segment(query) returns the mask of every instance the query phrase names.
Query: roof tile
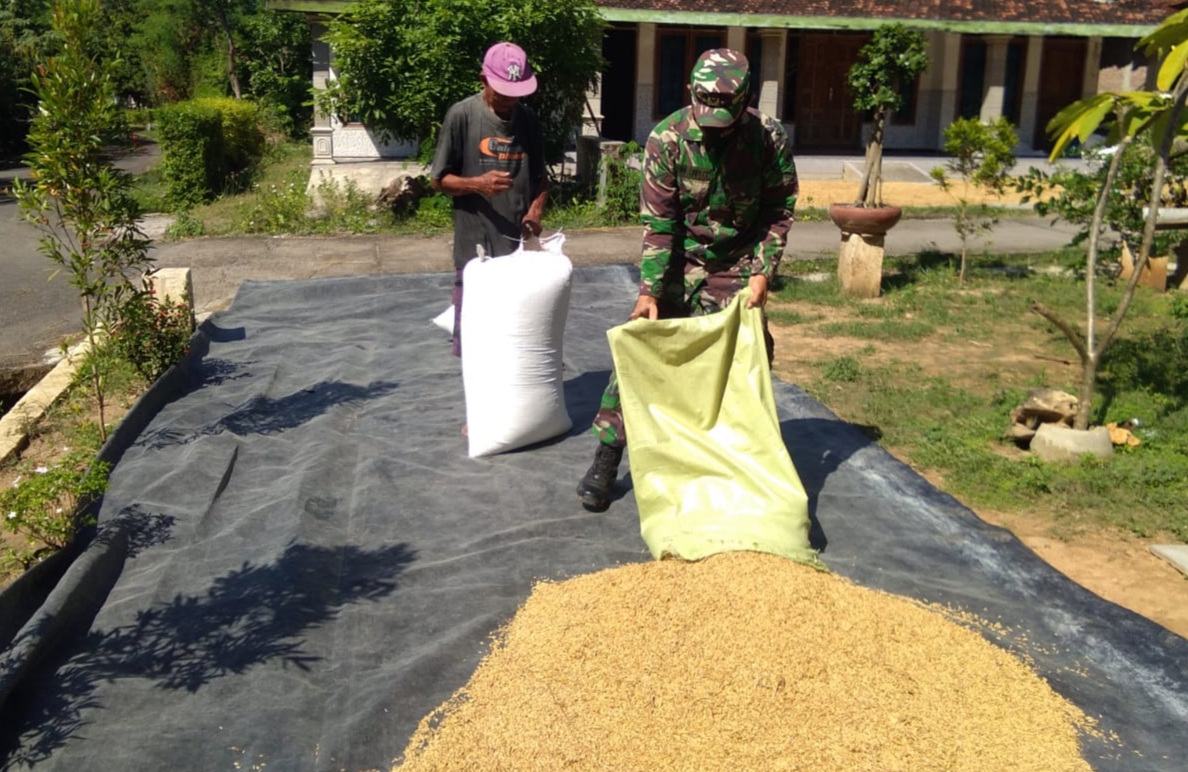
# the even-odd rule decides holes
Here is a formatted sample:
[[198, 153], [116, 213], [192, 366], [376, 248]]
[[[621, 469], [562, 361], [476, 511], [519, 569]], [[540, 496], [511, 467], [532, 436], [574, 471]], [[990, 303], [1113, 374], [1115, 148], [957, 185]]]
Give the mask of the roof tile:
[[1021, 22], [1046, 24], [1111, 25], [1156, 25], [1174, 11], [1173, 3], [1168, 0], [945, 0], [758, 0], [598, 0], [599, 7], [629, 10], [793, 16], [859, 18], [895, 20], [979, 22]]

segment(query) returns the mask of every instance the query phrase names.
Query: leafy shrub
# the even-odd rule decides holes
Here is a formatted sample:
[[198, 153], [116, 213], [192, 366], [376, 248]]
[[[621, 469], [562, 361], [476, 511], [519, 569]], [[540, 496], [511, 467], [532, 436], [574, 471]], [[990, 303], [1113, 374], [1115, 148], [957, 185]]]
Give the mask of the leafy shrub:
[[195, 238], [205, 235], [205, 225], [202, 219], [195, 216], [188, 209], [177, 213], [176, 219], [166, 228], [166, 238], [173, 239]]
[[1188, 294], [1178, 294], [1172, 299], [1171, 308], [1171, 314], [1174, 318], [1182, 320], [1188, 320]]
[[245, 182], [255, 169], [266, 150], [265, 138], [261, 126], [261, 115], [257, 104], [251, 101], [226, 98], [208, 98], [195, 100], [198, 105], [208, 106], [216, 111], [220, 117], [222, 136], [223, 164], [227, 177], [222, 183], [221, 190], [237, 191], [246, 189]]
[[444, 194], [438, 193], [432, 196], [422, 199], [418, 206], [416, 221], [432, 228], [447, 228], [452, 225], [453, 205], [451, 197]]
[[59, 457], [51, 466], [34, 466], [28, 462], [18, 468], [19, 475], [10, 489], [0, 490], [0, 521], [8, 532], [27, 538], [27, 546], [21, 549], [8, 548], [8, 557], [26, 568], [33, 564], [46, 548], [59, 549], [68, 545], [80, 528], [94, 523], [94, 517], [77, 517], [78, 506], [105, 491], [109, 467], [106, 463], [94, 460], [94, 450], [87, 448], [77, 448]]
[[188, 303], [177, 302], [170, 298], [158, 299], [152, 290], [134, 294], [125, 301], [120, 310], [120, 317], [112, 331], [111, 340], [118, 354], [132, 365], [139, 375], [149, 383], [153, 383], [188, 352], [189, 343], [193, 330], [193, 318]]
[[301, 233], [305, 227], [306, 213], [312, 208], [312, 202], [306, 191], [305, 174], [298, 170], [294, 170], [283, 183], [257, 187], [257, 201], [241, 219], [240, 228], [246, 233]]
[[826, 363], [822, 376], [825, 380], [844, 382], [854, 382], [859, 376], [862, 370], [859, 363], [854, 357], [844, 356]]
[[250, 101], [225, 98], [201, 98], [166, 106], [156, 111], [162, 154], [162, 168], [168, 187], [168, 201], [176, 211], [204, 203], [226, 191], [236, 192], [246, 189], [267, 149], [258, 106]]
[[209, 201], [220, 189], [225, 174], [224, 161], [222, 119], [215, 107], [197, 102], [182, 102], [161, 108], [156, 113], [162, 156], [161, 165], [167, 188], [167, 201], [173, 210], [184, 210]]
[[317, 186], [317, 206], [315, 230], [347, 231], [353, 233], [375, 233], [380, 223], [380, 215], [373, 209], [371, 197], [359, 190], [354, 180], [349, 179], [341, 183], [329, 177], [322, 177]]
[[1181, 407], [1188, 403], [1188, 327], [1181, 329], [1160, 329], [1131, 337], [1117, 339], [1108, 351], [1100, 377], [1107, 404], [1118, 395], [1127, 392], [1144, 392], [1152, 395], [1153, 401], [1159, 395], [1171, 401], [1172, 406]]
[[643, 175], [639, 165], [641, 149], [634, 141], [623, 144], [616, 155], [607, 155], [602, 162], [605, 166], [606, 178], [606, 191], [605, 216], [612, 223], [633, 222], [638, 220], [640, 212], [640, 197]]

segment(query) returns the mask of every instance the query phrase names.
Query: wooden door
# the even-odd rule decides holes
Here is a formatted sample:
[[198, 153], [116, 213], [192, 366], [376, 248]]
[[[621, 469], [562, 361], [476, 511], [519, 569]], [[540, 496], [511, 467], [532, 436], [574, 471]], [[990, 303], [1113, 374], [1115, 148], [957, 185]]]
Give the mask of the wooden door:
[[1082, 88], [1087, 47], [1085, 38], [1058, 38], [1050, 37], [1044, 39], [1041, 60], [1040, 82], [1037, 97], [1037, 117], [1033, 146], [1038, 150], [1049, 150], [1052, 145], [1046, 130], [1047, 124], [1061, 109], [1082, 98]]
[[869, 39], [869, 35], [841, 34], [806, 34], [801, 37], [799, 49], [799, 64], [797, 68], [795, 134], [797, 148], [804, 150], [849, 150], [861, 148], [862, 115], [853, 109], [853, 98], [847, 83], [848, 72], [860, 49]]

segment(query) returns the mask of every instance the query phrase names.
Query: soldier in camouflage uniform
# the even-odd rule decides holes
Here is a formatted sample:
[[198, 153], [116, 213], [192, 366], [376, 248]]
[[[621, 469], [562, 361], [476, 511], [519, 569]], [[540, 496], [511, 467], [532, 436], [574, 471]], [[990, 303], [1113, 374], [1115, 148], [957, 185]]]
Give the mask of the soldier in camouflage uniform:
[[[747, 59], [735, 50], [717, 49], [703, 53], [693, 68], [690, 85], [692, 103], [660, 121], [646, 142], [640, 216], [645, 227], [641, 260], [639, 298], [630, 318], [668, 318], [706, 315], [722, 310], [744, 286], [752, 289], [751, 306], [763, 306], [786, 242], [798, 191], [798, 179], [788, 140], [782, 125], [748, 106], [750, 77]], [[605, 511], [626, 442], [616, 375], [612, 374], [593, 425], [599, 444], [594, 463], [578, 485], [577, 494], [587, 510]], [[769, 358], [773, 355], [773, 343], [764, 326]]]

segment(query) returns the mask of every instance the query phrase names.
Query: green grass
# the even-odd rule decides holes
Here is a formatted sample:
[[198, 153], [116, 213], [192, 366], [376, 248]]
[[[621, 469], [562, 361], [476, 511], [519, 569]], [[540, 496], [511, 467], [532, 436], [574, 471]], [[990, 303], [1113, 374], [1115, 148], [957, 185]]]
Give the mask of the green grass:
[[[1011, 409], [1023, 403], [1030, 388], [1045, 386], [1077, 393], [1076, 382], [1054, 382], [1049, 371], [1009, 372], [989, 371], [960, 386], [926, 371], [916, 362], [873, 360], [874, 342], [858, 353], [814, 362], [817, 376], [804, 385], [812, 394], [855, 425], [873, 427], [882, 444], [904, 454], [915, 467], [940, 472], [945, 489], [973, 507], [1016, 512], [1044, 512], [1072, 528], [1088, 525], [1117, 528], [1144, 537], [1165, 533], [1188, 542], [1188, 394], [1188, 325], [1176, 293], [1138, 292], [1120, 333], [1100, 367], [1092, 414], [1093, 424], [1139, 418], [1139, 447], [1118, 449], [1108, 461], [1087, 460], [1073, 465], [1048, 464], [1018, 450], [1003, 437]], [[1071, 322], [1083, 326], [1084, 285], [1079, 277], [1038, 272], [1009, 276], [999, 272], [978, 272], [960, 288], [944, 270], [915, 263], [905, 265], [911, 278], [888, 288], [878, 303], [839, 302], [835, 286], [788, 279], [776, 293], [777, 300], [797, 300], [846, 310], [849, 320], [820, 325], [814, 332], [875, 341], [912, 341], [928, 334], [1001, 342], [1027, 329], [1057, 355], [1075, 361], [1076, 353], [1058, 330], [1028, 310], [1032, 301], [1041, 300]], [[1058, 253], [1011, 258], [1023, 266], [1061, 265], [1069, 255]], [[1103, 312], [1116, 309], [1122, 290], [1104, 280], [1099, 295]], [[794, 315], [802, 324], [812, 313], [801, 308]], [[768, 315], [774, 325], [783, 324], [782, 316]]]

